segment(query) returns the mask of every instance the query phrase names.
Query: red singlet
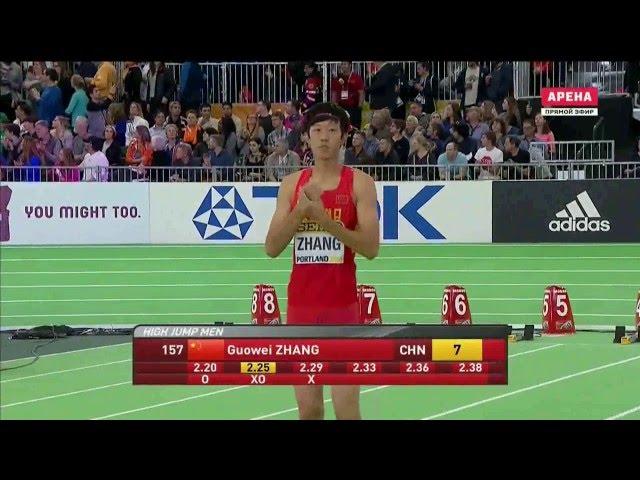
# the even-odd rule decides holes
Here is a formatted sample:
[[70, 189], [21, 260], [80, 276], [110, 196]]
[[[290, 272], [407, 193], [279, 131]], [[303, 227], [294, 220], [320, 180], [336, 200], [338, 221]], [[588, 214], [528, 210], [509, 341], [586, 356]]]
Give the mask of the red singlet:
[[[356, 284], [356, 269], [353, 251], [329, 233], [322, 231], [317, 223], [304, 219], [294, 237], [293, 267], [288, 289], [287, 324], [359, 324]], [[350, 167], [342, 166], [339, 185], [335, 190], [324, 191], [321, 198], [324, 208], [333, 220], [340, 221], [347, 229], [354, 230], [357, 224], [357, 212], [353, 197], [353, 186], [354, 172]], [[312, 175], [313, 168], [303, 170], [297, 183], [291, 203], [291, 208], [295, 207], [301, 190], [309, 181]]]

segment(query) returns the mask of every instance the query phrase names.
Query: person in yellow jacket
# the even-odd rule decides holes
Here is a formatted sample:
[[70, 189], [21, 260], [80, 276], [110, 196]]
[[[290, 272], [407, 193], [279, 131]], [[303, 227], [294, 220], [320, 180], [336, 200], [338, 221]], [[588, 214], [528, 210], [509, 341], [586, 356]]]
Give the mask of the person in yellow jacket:
[[102, 98], [109, 98], [110, 100], [114, 100], [116, 92], [116, 79], [117, 81], [116, 69], [113, 63], [104, 61], [101, 64], [93, 79], [93, 84]]

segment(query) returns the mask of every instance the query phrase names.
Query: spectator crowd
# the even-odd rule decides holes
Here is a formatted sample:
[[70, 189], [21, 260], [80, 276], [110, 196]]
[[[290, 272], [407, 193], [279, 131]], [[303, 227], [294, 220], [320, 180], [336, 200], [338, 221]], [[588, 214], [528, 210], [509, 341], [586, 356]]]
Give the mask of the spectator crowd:
[[[203, 79], [198, 63], [183, 64], [178, 83], [163, 62], [126, 62], [121, 97], [117, 98], [117, 75], [113, 62], [82, 62], [72, 72], [66, 62], [33, 62], [24, 74], [19, 62], [1, 62], [2, 88], [0, 95], [0, 179], [7, 181], [279, 181], [291, 171], [312, 165], [313, 158], [304, 129], [304, 111], [322, 100], [322, 77], [313, 61], [304, 64], [299, 98], [290, 100], [283, 110], [272, 108], [269, 98], [258, 98], [244, 85], [240, 97], [257, 105], [242, 121], [234, 112], [234, 103], [224, 101], [220, 118], [213, 117], [211, 104], [200, 104]], [[529, 106], [522, 112], [513, 96], [511, 64], [500, 61], [489, 70], [472, 61], [458, 75], [454, 85], [461, 100], [448, 102], [440, 111], [435, 107], [439, 81], [430, 70], [430, 62], [417, 62], [417, 77], [408, 80], [397, 64], [378, 62], [368, 87], [349, 62], [342, 62], [330, 85], [329, 98], [347, 111], [352, 124], [339, 159], [345, 164], [360, 167], [378, 180], [454, 180], [546, 177], [549, 173], [530, 164], [544, 160], [545, 151], [553, 153], [556, 139], [545, 118]], [[363, 109], [367, 97], [372, 115], [363, 126]], [[533, 146], [534, 142], [548, 145], [543, 151]]]

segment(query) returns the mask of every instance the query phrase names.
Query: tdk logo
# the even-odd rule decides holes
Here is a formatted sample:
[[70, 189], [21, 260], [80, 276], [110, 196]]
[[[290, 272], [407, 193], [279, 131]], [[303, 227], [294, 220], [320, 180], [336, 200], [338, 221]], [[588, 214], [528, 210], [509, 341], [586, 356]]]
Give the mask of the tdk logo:
[[[445, 185], [427, 185], [420, 190], [402, 206], [399, 205], [399, 187], [395, 185], [384, 185], [381, 198], [382, 208], [378, 202], [378, 218], [382, 217], [382, 224], [383, 240], [397, 240], [399, 236], [399, 214], [426, 240], [443, 240], [447, 238], [422, 216], [418, 211], [443, 189]], [[278, 187], [272, 186], [253, 186], [253, 198], [277, 198]]]
[[236, 188], [231, 186], [217, 186], [210, 189], [205, 196], [193, 218], [193, 222], [201, 237], [206, 240], [240, 240], [244, 238], [253, 221], [252, 217]]
[[424, 218], [418, 211], [421, 208], [435, 196], [445, 185], [427, 185], [418, 192], [403, 206], [399, 209], [398, 198], [398, 186], [383, 186], [383, 239], [388, 240], [398, 239], [398, 227], [399, 221], [398, 214], [402, 215], [426, 240], [444, 240], [445, 236]]
[[610, 231], [610, 222], [607, 220], [600, 220], [601, 216], [587, 192], [584, 191], [578, 195], [576, 199], [566, 205], [566, 208], [556, 213], [556, 218], [562, 220], [553, 220], [549, 222], [549, 230], [553, 232], [606, 232]]

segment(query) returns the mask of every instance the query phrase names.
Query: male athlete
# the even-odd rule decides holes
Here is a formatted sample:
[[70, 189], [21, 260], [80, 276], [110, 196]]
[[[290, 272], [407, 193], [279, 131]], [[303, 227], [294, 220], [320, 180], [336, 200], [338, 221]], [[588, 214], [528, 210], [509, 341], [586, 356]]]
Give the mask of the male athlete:
[[[379, 248], [379, 225], [377, 213], [375, 184], [372, 178], [361, 171], [340, 164], [338, 158], [340, 149], [346, 139], [349, 122], [347, 113], [335, 104], [321, 103], [311, 108], [305, 115], [305, 126], [314, 160], [313, 167], [288, 175], [283, 180], [279, 189], [276, 209], [266, 238], [265, 249], [269, 257], [277, 257], [294, 238], [293, 267], [288, 289], [287, 324], [306, 324], [327, 325], [359, 323], [359, 310], [357, 300], [355, 251], [371, 260], [377, 256]], [[360, 419], [359, 385], [332, 386], [332, 398], [336, 419]], [[295, 386], [295, 391], [300, 419], [324, 419], [323, 386]]]

